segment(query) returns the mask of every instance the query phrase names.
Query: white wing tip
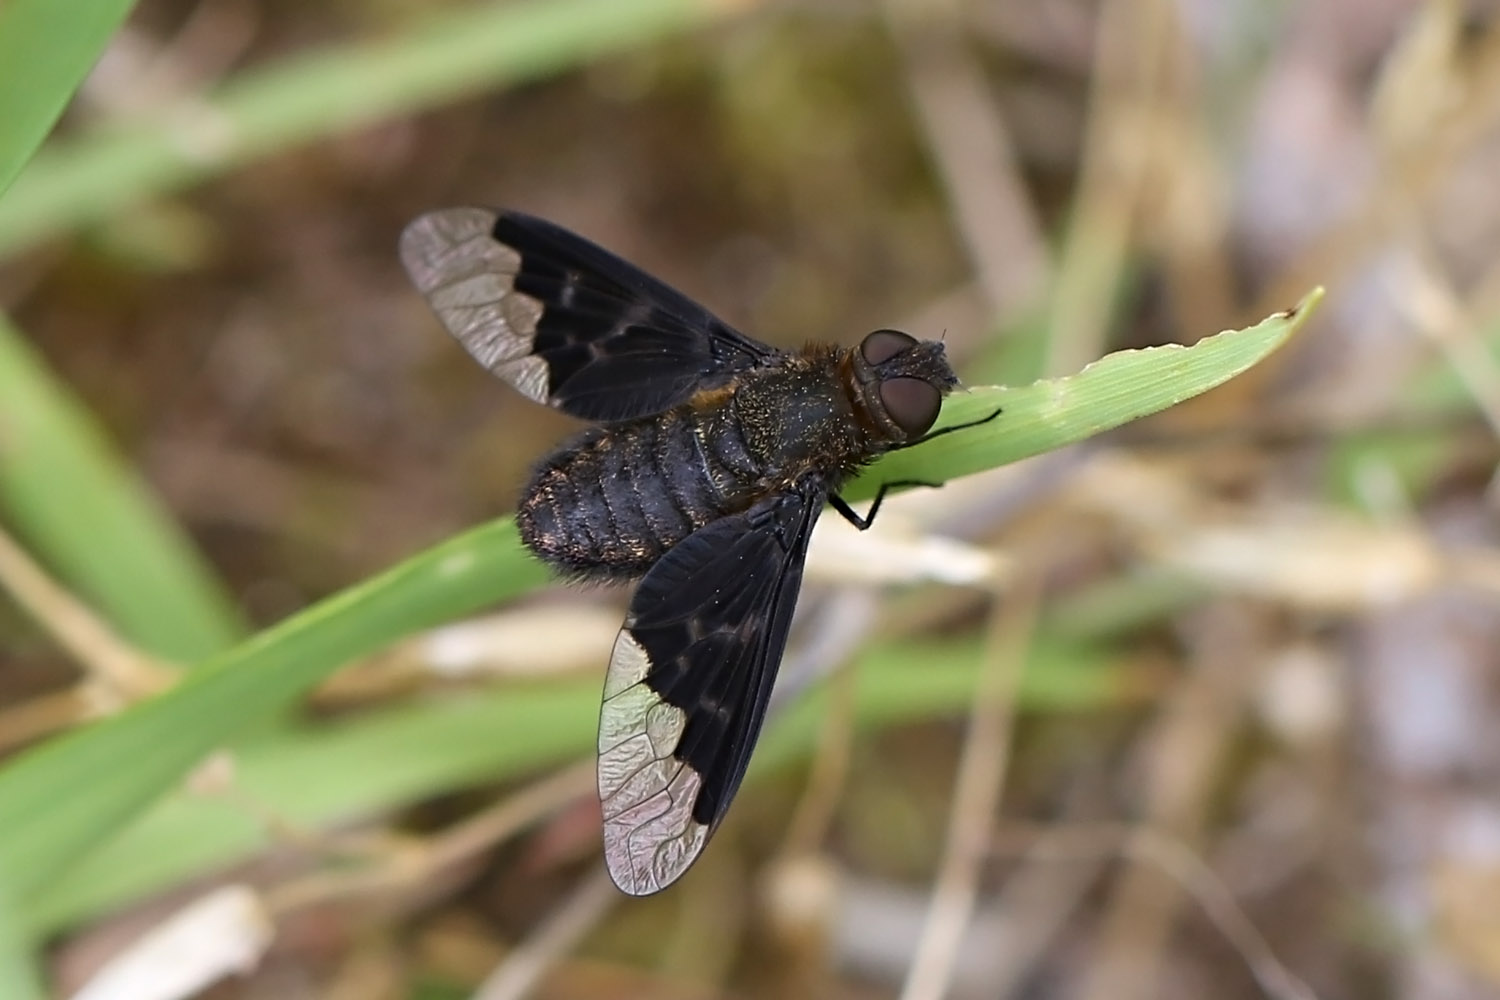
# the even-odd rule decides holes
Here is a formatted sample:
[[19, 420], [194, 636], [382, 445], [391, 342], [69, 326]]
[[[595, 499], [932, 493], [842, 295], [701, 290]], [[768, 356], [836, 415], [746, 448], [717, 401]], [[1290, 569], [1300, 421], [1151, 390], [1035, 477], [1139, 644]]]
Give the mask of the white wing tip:
[[440, 264], [455, 248], [476, 238], [488, 238], [498, 217], [494, 211], [476, 207], [456, 207], [435, 210], [420, 215], [406, 225], [399, 240], [399, 256], [414, 281], [425, 293], [431, 286], [433, 278], [441, 273]]
[[683, 875], [701, 853], [708, 839], [710, 828], [692, 818], [692, 809], [701, 785], [701, 776], [683, 764], [670, 783], [655, 794], [644, 798], [626, 811], [605, 817], [603, 836], [605, 862], [612, 880], [621, 891], [632, 896], [650, 895], [667, 887]]

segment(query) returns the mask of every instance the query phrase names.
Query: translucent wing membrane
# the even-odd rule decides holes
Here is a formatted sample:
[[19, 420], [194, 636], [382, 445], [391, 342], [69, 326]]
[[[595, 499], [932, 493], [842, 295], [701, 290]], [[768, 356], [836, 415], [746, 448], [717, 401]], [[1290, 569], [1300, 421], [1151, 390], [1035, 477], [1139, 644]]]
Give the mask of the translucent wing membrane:
[[633, 419], [658, 413], [687, 401], [697, 391], [718, 386], [777, 352], [735, 331], [697, 303], [606, 250], [556, 225], [523, 214], [475, 208], [450, 208], [423, 215], [406, 227], [399, 252], [409, 274], [445, 325], [475, 359], [530, 398], [584, 419], [603, 422]]
[[605, 857], [613, 879], [622, 890], [637, 896], [656, 892], [677, 879], [698, 856], [741, 783], [762, 724], [791, 623], [811, 531], [826, 498], [822, 487], [811, 483], [760, 502], [747, 512], [710, 523], [666, 554], [641, 581], [616, 643], [607, 674], [600, 722], [598, 774], [604, 817]]

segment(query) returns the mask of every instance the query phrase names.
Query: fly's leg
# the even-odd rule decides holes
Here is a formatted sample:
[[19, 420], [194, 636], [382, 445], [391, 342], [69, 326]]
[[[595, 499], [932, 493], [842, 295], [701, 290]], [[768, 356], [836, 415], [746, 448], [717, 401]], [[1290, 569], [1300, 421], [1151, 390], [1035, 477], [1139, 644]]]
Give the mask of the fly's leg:
[[[829, 502], [833, 508], [851, 524], [861, 531], [866, 530], [872, 525], [886, 495], [892, 489], [907, 487], [920, 487], [937, 488], [943, 484], [919, 480], [902, 480], [880, 484], [868, 514], [862, 517], [837, 494], [830, 495]], [[914, 441], [889, 449], [894, 451], [922, 444], [949, 433], [968, 429], [991, 422], [1003, 412], [1003, 408], [998, 408], [991, 413], [979, 419], [933, 431]]]
[[851, 524], [861, 531], [867, 530], [872, 525], [886, 495], [892, 489], [908, 487], [917, 487], [938, 488], [943, 484], [917, 480], [901, 480], [881, 484], [877, 491], [868, 514], [862, 517], [839, 496], [835, 493], [829, 497], [829, 504]]

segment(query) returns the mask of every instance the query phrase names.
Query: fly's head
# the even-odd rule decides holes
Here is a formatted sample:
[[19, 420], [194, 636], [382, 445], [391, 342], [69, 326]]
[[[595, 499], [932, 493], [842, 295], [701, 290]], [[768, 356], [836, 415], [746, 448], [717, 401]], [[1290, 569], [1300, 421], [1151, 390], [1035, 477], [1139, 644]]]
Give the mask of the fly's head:
[[853, 397], [884, 446], [889, 447], [912, 443], [924, 436], [936, 422], [944, 396], [958, 385], [958, 380], [946, 358], [943, 344], [935, 341], [920, 341], [900, 331], [884, 329], [871, 332], [850, 355], [849, 372]]

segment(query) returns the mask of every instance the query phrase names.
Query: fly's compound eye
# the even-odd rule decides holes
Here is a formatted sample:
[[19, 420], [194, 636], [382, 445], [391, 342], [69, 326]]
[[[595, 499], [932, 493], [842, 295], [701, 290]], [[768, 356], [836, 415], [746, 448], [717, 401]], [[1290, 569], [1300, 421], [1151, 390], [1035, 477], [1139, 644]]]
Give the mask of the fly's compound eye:
[[880, 400], [891, 419], [910, 438], [919, 437], [927, 432], [937, 420], [941, 405], [941, 394], [937, 388], [922, 379], [907, 377], [896, 377], [883, 380], [879, 387]]
[[896, 355], [918, 344], [916, 339], [902, 332], [888, 329], [874, 331], [865, 337], [860, 348], [865, 361], [871, 365], [879, 365], [889, 360]]

